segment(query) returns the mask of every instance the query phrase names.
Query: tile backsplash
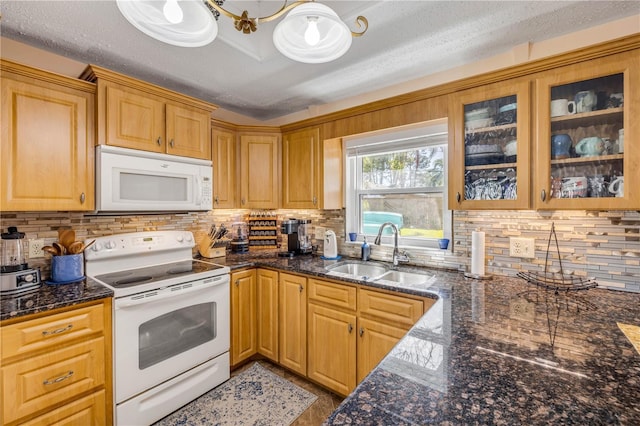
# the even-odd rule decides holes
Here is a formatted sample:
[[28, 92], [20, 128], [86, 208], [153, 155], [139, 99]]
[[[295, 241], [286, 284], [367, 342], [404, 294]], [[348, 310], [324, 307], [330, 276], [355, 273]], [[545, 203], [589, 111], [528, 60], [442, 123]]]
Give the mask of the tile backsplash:
[[[640, 213], [633, 211], [590, 212], [584, 211], [455, 211], [454, 216], [454, 236], [449, 250], [427, 249], [409, 250], [412, 264], [469, 271], [471, 252], [471, 231], [485, 231], [486, 274], [514, 276], [521, 271], [544, 271], [547, 246], [551, 224], [555, 223], [563, 271], [582, 277], [593, 277], [603, 287], [640, 293]], [[44, 239], [46, 244], [56, 241], [58, 228], [74, 228], [78, 240], [117, 233], [176, 229], [192, 231], [198, 237], [214, 223], [224, 223], [229, 227], [233, 222], [246, 220], [250, 210], [212, 210], [214, 211], [176, 214], [101, 216], [72, 212], [4, 212], [0, 214], [1, 226], [5, 233], [8, 226], [17, 226], [27, 239]], [[333, 229], [338, 237], [339, 254], [359, 257], [361, 245], [345, 242], [344, 215], [343, 210], [277, 210], [278, 219], [299, 218], [312, 219], [312, 226]], [[522, 259], [509, 256], [509, 237], [535, 238], [535, 259]], [[372, 258], [378, 260], [391, 260], [392, 249], [386, 246], [372, 246]], [[30, 266], [41, 267], [44, 277], [48, 277], [50, 260], [46, 258], [29, 259]], [[549, 267], [557, 269], [559, 265], [554, 241]], [[322, 239], [314, 242], [322, 253]], [[280, 245], [283, 237], [279, 236]]]

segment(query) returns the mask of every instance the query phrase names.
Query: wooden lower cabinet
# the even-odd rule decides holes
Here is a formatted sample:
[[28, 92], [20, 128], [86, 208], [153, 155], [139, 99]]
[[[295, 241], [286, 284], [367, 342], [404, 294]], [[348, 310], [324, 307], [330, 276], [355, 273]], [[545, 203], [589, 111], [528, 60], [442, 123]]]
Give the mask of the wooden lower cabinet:
[[257, 297], [257, 352], [276, 363], [279, 359], [278, 340], [278, 330], [279, 326], [278, 317], [279, 306], [278, 299], [278, 271], [263, 269], [258, 269], [256, 273]]
[[79, 424], [86, 425], [108, 425], [112, 424], [111, 349], [111, 298], [100, 301], [20, 321], [4, 321], [0, 330], [2, 341], [2, 365], [0, 379], [0, 399], [2, 403], [2, 417], [0, 423], [8, 426], [19, 425]]
[[232, 292], [232, 366], [257, 353], [341, 395], [348, 395], [355, 387], [389, 352], [433, 303], [432, 299], [374, 290], [355, 285], [259, 268], [235, 272], [231, 276]]
[[233, 272], [231, 277], [231, 365], [235, 365], [252, 356], [256, 353], [257, 336], [256, 327], [256, 273], [255, 269], [243, 270], [245, 271]]
[[355, 372], [356, 368], [356, 317], [354, 313], [347, 313], [310, 303], [308, 307], [308, 366], [307, 377], [342, 395], [347, 395], [355, 388], [356, 382]]
[[364, 318], [358, 318], [357, 367], [357, 383], [361, 382], [390, 351], [407, 332], [410, 327], [404, 327], [392, 326]]
[[301, 276], [284, 273], [279, 273], [279, 280], [279, 363], [283, 366], [305, 376], [307, 369], [307, 279]]

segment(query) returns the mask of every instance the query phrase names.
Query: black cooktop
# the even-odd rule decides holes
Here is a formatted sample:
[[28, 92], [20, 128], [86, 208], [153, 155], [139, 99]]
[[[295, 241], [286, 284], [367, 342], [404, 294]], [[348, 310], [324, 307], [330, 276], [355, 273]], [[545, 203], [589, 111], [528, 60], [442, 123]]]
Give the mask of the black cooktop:
[[[166, 280], [184, 277], [185, 281], [202, 277], [193, 274], [205, 274], [223, 268], [223, 266], [195, 260], [186, 260], [184, 261], [176, 262], [152, 266], [120, 271], [95, 276], [94, 278], [114, 288], [126, 288], [148, 283], [159, 282]], [[212, 272], [211, 276], [217, 275]]]

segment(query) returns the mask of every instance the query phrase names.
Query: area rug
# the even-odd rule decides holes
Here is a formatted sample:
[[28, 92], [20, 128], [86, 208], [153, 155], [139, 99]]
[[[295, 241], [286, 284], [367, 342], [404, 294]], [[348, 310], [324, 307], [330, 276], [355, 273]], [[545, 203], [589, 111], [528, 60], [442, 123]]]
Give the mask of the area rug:
[[318, 397], [268, 370], [258, 363], [253, 365], [232, 378], [228, 381], [154, 424], [154, 426], [173, 426], [177, 425], [194, 426], [211, 426], [215, 425], [226, 426], [234, 425], [273, 426], [289, 425], [299, 417]]

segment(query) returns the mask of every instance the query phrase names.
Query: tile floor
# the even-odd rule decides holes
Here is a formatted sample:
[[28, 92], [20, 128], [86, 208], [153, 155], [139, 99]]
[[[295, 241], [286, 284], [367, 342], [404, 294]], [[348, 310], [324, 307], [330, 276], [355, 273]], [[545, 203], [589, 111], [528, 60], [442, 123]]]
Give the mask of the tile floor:
[[[339, 405], [342, 402], [343, 398], [328, 391], [276, 365], [272, 364], [266, 360], [258, 360], [264, 367], [304, 389], [319, 397], [291, 426], [319, 426]], [[249, 367], [254, 362], [250, 362], [231, 372], [232, 377], [244, 369]]]

